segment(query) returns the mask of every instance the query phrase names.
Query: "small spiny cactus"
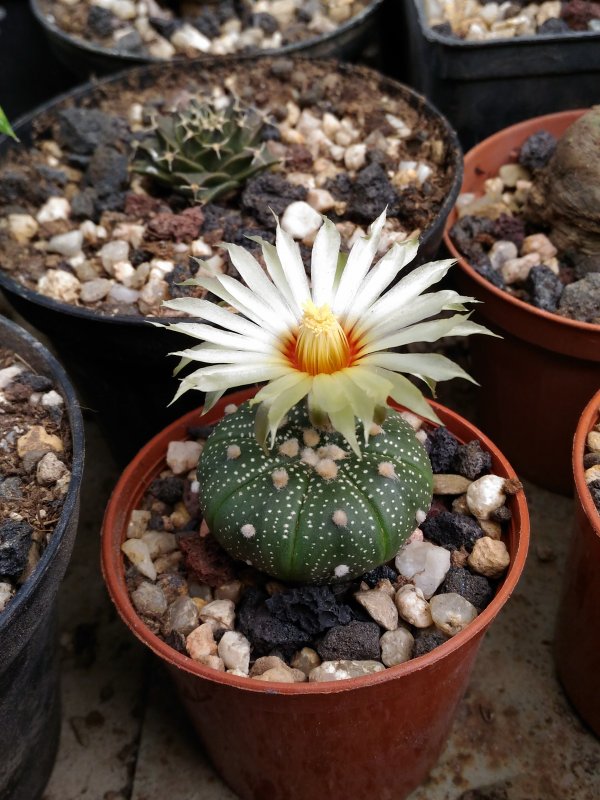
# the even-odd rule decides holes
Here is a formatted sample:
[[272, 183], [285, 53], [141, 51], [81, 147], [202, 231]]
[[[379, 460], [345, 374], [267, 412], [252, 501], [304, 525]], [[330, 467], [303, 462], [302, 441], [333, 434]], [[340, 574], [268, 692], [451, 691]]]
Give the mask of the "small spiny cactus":
[[149, 135], [138, 143], [132, 167], [133, 171], [147, 176], [158, 183], [200, 203], [207, 203], [240, 189], [249, 178], [273, 165], [278, 160], [269, 153], [266, 143], [261, 140], [268, 122], [254, 109], [242, 107], [233, 99], [222, 107], [211, 101], [204, 102], [192, 101], [184, 111], [156, 117]]
[[391, 408], [381, 426], [373, 426], [369, 441], [358, 458], [340, 432], [314, 429], [304, 403], [289, 410], [286, 423], [279, 430], [272, 450], [267, 454], [255, 439], [256, 407], [245, 404], [219, 424], [206, 443], [198, 468], [202, 510], [211, 533], [231, 555], [279, 579], [307, 583], [324, 583], [357, 576], [393, 558], [404, 541], [418, 525], [416, 518], [429, 509], [432, 497], [432, 473], [429, 458], [410, 425]]

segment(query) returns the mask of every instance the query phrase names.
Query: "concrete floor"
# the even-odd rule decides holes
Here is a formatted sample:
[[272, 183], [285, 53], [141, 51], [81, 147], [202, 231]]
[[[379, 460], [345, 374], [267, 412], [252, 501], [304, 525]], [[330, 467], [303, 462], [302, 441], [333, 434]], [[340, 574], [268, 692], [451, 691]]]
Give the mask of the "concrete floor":
[[[44, 799], [56, 800], [235, 800], [234, 796], [213, 772], [180, 709], [166, 675], [116, 618], [103, 587], [98, 564], [101, 513], [118, 473], [94, 422], [89, 419], [87, 469], [82, 504], [81, 524], [72, 564], [61, 591], [64, 719], [59, 757]], [[550, 655], [564, 552], [571, 525], [572, 501], [527, 485], [532, 521], [532, 544], [527, 570], [513, 598], [493, 625], [483, 645], [472, 680], [444, 754], [426, 785], [416, 791], [410, 800], [454, 800], [461, 797], [482, 800], [597, 800], [600, 796], [600, 742], [587, 732], [570, 708], [556, 680]], [[471, 406], [473, 396], [458, 386], [442, 401], [463, 411]]]

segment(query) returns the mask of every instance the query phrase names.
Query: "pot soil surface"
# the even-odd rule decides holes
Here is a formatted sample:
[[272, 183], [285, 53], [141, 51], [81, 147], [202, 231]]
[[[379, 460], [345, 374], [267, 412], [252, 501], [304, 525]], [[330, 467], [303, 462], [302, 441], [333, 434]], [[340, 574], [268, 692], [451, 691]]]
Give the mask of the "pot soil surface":
[[[211, 427], [189, 428], [189, 440], [169, 442], [165, 468], [151, 483], [138, 509], [132, 512], [123, 551], [127, 557], [126, 579], [131, 601], [145, 626], [175, 649], [204, 665], [264, 681], [289, 682], [341, 680], [380, 671], [431, 651], [465, 628], [490, 602], [510, 561], [502, 528], [512, 515], [506, 499], [521, 489], [520, 484], [490, 474], [491, 458], [477, 440], [462, 444], [445, 428], [433, 428], [406, 411], [405, 415], [428, 452], [434, 472], [434, 500], [430, 510], [418, 520], [419, 525], [394, 560], [352, 581], [319, 586], [287, 585], [230, 558], [213, 539], [201, 517], [195, 467]], [[305, 432], [305, 442], [287, 440], [285, 452], [299, 446], [307, 469], [327, 453], [327, 436], [311, 429]], [[237, 407], [228, 406], [225, 413], [232, 413]]]
[[[387, 205], [389, 215], [380, 250], [429, 228], [453, 185], [454, 167], [442, 122], [426, 117], [402, 98], [381, 87], [382, 78], [370, 70], [280, 59], [229, 66], [218, 65], [189, 76], [177, 70], [152, 79], [151, 88], [141, 88], [135, 81], [104, 85], [78, 101], [36, 119], [31, 147], [12, 147], [2, 166], [0, 186], [0, 267], [27, 287], [62, 302], [82, 306], [104, 315], [119, 314], [165, 316], [160, 304], [166, 299], [204, 291], [178, 285], [199, 271], [210, 276], [231, 270], [220, 242], [248, 243], [248, 234], [274, 241], [275, 213], [281, 217], [283, 226], [298, 240], [307, 264], [311, 245], [324, 212], [337, 223], [346, 250]], [[136, 143], [145, 137], [152, 119], [175, 108], [188, 108], [192, 98], [226, 103], [226, 94], [234, 95], [242, 105], [257, 109], [267, 118], [261, 135], [277, 164], [248, 180], [240, 191], [202, 206], [129, 170]]]
[[0, 614], [9, 604], [19, 588], [31, 575], [52, 535], [55, 526], [58, 521], [71, 478], [71, 436], [63, 398], [55, 388], [51, 379], [34, 372], [25, 361], [6, 348], [0, 348]]
[[583, 464], [585, 471], [585, 480], [593, 501], [599, 514], [600, 514], [600, 417], [596, 423], [593, 429], [588, 433], [586, 441], [587, 451], [584, 456]]
[[147, 0], [140, 4], [132, 0], [106, 0], [101, 3], [85, 0], [66, 3], [62, 0], [40, 0], [40, 7], [47, 18], [68, 34], [85, 42], [126, 55], [164, 59], [183, 57], [195, 58], [204, 55], [224, 55], [277, 49], [290, 44], [298, 43], [331, 33], [369, 6], [368, 0], [236, 0], [210, 0], [202, 3], [192, 0]]
[[550, 132], [541, 130], [531, 135], [495, 175], [486, 181], [484, 196], [467, 193], [458, 196], [457, 207], [459, 218], [450, 231], [451, 240], [477, 272], [495, 286], [536, 307], [573, 320], [600, 325], [600, 230], [597, 185], [594, 174], [598, 144], [597, 131], [600, 115], [594, 110], [579, 119], [558, 141]]
[[445, 36], [472, 41], [482, 41], [523, 36], [548, 35], [557, 35], [579, 31], [600, 32], [600, 3], [595, 0], [570, 0], [566, 2], [555, 0], [533, 3], [522, 2], [500, 3], [475, 0], [424, 0], [427, 11], [428, 21], [434, 31]]

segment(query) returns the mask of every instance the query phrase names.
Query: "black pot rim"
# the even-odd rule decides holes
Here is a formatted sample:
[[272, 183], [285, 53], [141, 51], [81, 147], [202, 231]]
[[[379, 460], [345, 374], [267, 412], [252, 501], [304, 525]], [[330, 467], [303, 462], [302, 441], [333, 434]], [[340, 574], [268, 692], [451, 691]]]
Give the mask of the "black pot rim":
[[[94, 56], [101, 56], [130, 62], [131, 65], [148, 64], [188, 63], [192, 61], [202, 61], [216, 58], [211, 54], [193, 59], [182, 56], [166, 59], [161, 59], [154, 56], [137, 55], [98, 45], [68, 34], [62, 28], [50, 21], [41, 9], [39, 0], [30, 0], [30, 6], [33, 14], [38, 22], [48, 33], [67, 44], [78, 48]], [[262, 56], [283, 56], [300, 53], [308, 48], [332, 42], [347, 32], [359, 27], [380, 8], [385, 0], [371, 0], [370, 4], [355, 16], [340, 25], [333, 31], [300, 41], [291, 43], [276, 49], [265, 49], [256, 54], [249, 54], [247, 58], [254, 58]], [[235, 53], [230, 55], [218, 57], [221, 62], [237, 57]]]
[[[429, 233], [433, 232], [440, 219], [446, 220], [453, 208], [461, 188], [463, 177], [463, 153], [458, 135], [448, 120], [429, 99], [411, 87], [368, 67], [354, 65], [332, 59], [318, 59], [299, 55], [294, 58], [299, 61], [305, 59], [317, 64], [330, 65], [332, 69], [342, 72], [366, 71], [379, 75], [382, 89], [390, 88], [400, 92], [414, 107], [419, 107], [426, 116], [437, 119], [443, 127], [446, 143], [451, 149], [454, 175], [451, 187], [434, 221], [421, 234], [421, 245]], [[89, 309], [60, 302], [28, 288], [11, 277], [9, 272], [0, 268], [0, 287], [9, 293], [15, 294], [27, 301], [55, 312], [64, 313], [92, 322], [134, 326], [156, 322], [167, 324], [181, 321], [180, 317], [162, 317], [158, 318], [120, 314], [103, 315]], [[17, 135], [34, 122], [37, 117], [56, 110], [61, 105], [71, 100], [78, 100], [95, 91], [101, 90], [105, 86], [117, 83], [129, 77], [170, 69], [181, 69], [183, 64], [179, 61], [139, 65], [99, 79], [88, 81], [59, 95], [18, 118], [12, 127]], [[214, 67], [235, 66], [248, 60], [246, 56], [241, 58], [195, 60], [190, 63], [208, 70]], [[3, 146], [17, 146], [6, 136], [0, 136], [0, 174], [2, 166]], [[274, 56], [267, 56], [252, 60], [258, 62], [268, 60]]]
[[600, 33], [596, 31], [572, 31], [568, 33], [538, 35], [534, 34], [485, 40], [484, 41], [459, 39], [434, 31], [428, 23], [422, 0], [407, 0], [414, 3], [423, 36], [429, 41], [451, 48], [473, 50], [484, 48], [494, 48], [499, 49], [516, 44], [541, 45], [551, 43], [558, 43], [563, 41], [572, 42], [600, 39]]
[[15, 596], [0, 615], [0, 641], [4, 632], [9, 629], [14, 619], [19, 615], [21, 608], [27, 605], [41, 577], [50, 569], [55, 555], [59, 550], [70, 519], [77, 509], [83, 474], [84, 460], [84, 428], [80, 406], [73, 387], [63, 367], [41, 342], [14, 322], [0, 315], [0, 337], [3, 331], [7, 331], [22, 340], [24, 344], [36, 350], [47, 364], [49, 372], [64, 397], [70, 425], [72, 444], [71, 480], [59, 518], [49, 542], [33, 572], [18, 590]]

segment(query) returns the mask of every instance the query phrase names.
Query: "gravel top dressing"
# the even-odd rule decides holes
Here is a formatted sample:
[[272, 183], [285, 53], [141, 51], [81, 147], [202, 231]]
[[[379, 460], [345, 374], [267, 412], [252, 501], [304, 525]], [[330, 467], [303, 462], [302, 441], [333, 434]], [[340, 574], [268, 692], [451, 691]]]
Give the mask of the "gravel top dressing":
[[429, 23], [433, 30], [445, 36], [472, 41], [480, 41], [538, 35], [558, 35], [578, 31], [600, 32], [600, 3], [593, 0], [570, 0], [566, 3], [559, 0], [547, 0], [543, 2], [529, 2], [525, 0], [516, 0], [512, 2], [495, 2], [472, 0], [424, 0]]
[[594, 109], [575, 123], [559, 141], [543, 129], [528, 138], [518, 152], [492, 177], [485, 182], [485, 193], [481, 197], [471, 193], [460, 195], [457, 202], [459, 219], [449, 231], [454, 244], [477, 272], [497, 287], [538, 308], [577, 321], [600, 325], [600, 231], [597, 203], [587, 187], [593, 179], [597, 153], [587, 153], [585, 133], [596, 126], [600, 115]]
[[[377, 672], [428, 652], [465, 628], [489, 604], [511, 560], [503, 538], [503, 528], [512, 516], [506, 499], [522, 489], [519, 483], [490, 474], [492, 460], [476, 439], [462, 446], [446, 428], [433, 428], [406, 411], [404, 415], [428, 453], [434, 472], [434, 500], [428, 513], [418, 511], [415, 531], [393, 560], [354, 580], [326, 585], [293, 585], [274, 580], [245, 563], [232, 560], [213, 538], [202, 521], [195, 467], [211, 427], [189, 429], [189, 440], [169, 442], [165, 468], [150, 485], [139, 508], [132, 512], [123, 551], [127, 560], [126, 579], [132, 603], [148, 628], [181, 653], [214, 669], [269, 682], [336, 681]], [[331, 459], [326, 435], [307, 428], [304, 443], [285, 439], [285, 426], [280, 433], [280, 453], [300, 455], [305, 469], [319, 471], [319, 463]], [[236, 406], [228, 406], [225, 413], [234, 413]]]
[[600, 515], [600, 419], [588, 434], [586, 442], [587, 447], [587, 451], [584, 456], [585, 479], [593, 501]]
[[[25, 286], [64, 303], [82, 306], [104, 315], [175, 316], [160, 307], [163, 300], [193, 294], [198, 297], [203, 290], [177, 285], [199, 272], [210, 276], [228, 271], [222, 241], [248, 245], [249, 234], [274, 242], [275, 214], [300, 245], [306, 264], [324, 212], [339, 226], [345, 251], [387, 205], [388, 217], [380, 250], [425, 230], [434, 221], [451, 188], [454, 176], [453, 158], [442, 123], [421, 114], [419, 110], [381, 85], [381, 77], [367, 69], [353, 68], [349, 74], [328, 63], [299, 63], [281, 59], [210, 68], [200, 74], [186, 76], [180, 71], [159, 77], [150, 88], [130, 87], [127, 83], [103, 86], [72, 107], [72, 101], [35, 121], [32, 147], [14, 147], [2, 165], [0, 185], [0, 267]], [[245, 118], [246, 151], [256, 157], [245, 174], [240, 173], [225, 193], [200, 195], [192, 176], [184, 187], [153, 180], [143, 163], [144, 146], [154, 147], [157, 123], [168, 125], [174, 109], [181, 109], [178, 122], [187, 126], [186, 110], [197, 115], [238, 113]], [[164, 152], [164, 163], [174, 155]]]
[[331, 33], [369, 6], [368, 0], [208, 0], [202, 3], [192, 0], [71, 0], [40, 0], [40, 6], [47, 18], [68, 34], [78, 39], [125, 55], [163, 59], [178, 57], [196, 58], [203, 55], [224, 55], [276, 49]]
[[31, 371], [27, 364], [7, 349], [0, 348], [0, 614], [34, 570], [59, 518], [71, 477], [71, 437], [62, 396], [54, 389], [51, 379]]

